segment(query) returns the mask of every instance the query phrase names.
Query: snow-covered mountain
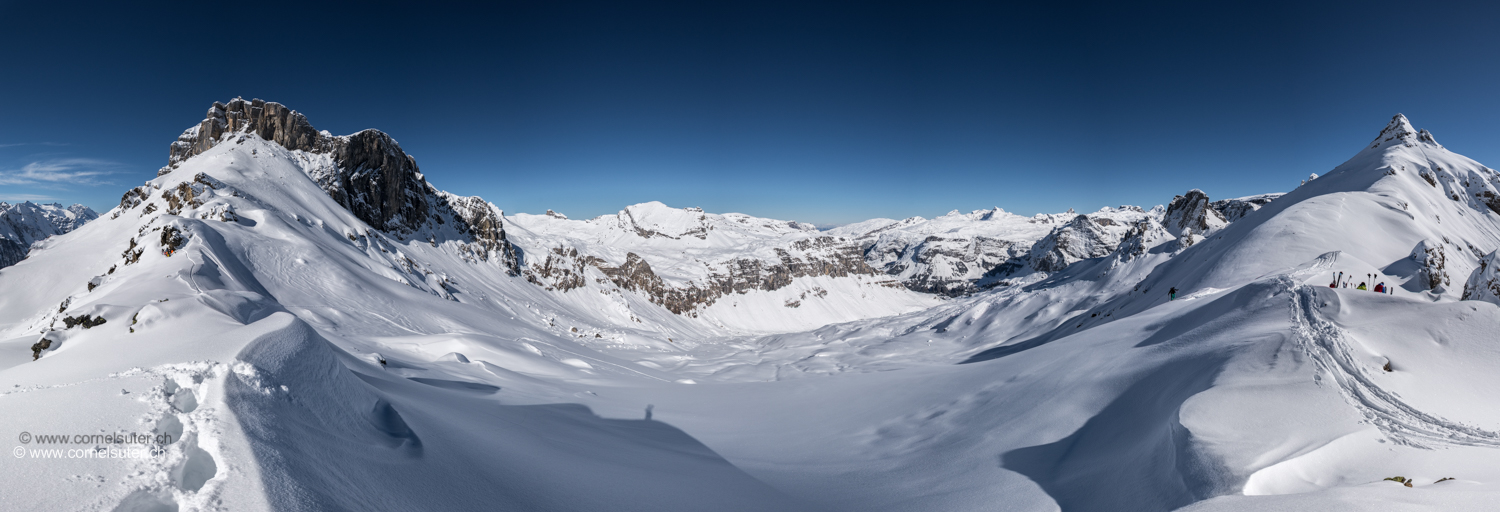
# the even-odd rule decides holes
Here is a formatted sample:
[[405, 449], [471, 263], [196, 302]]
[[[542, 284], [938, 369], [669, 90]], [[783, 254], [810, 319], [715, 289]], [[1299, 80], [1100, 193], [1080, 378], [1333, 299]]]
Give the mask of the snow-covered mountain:
[[[372, 130], [342, 137], [315, 131], [302, 115], [275, 103], [238, 100], [219, 105], [174, 144], [169, 165], [98, 220], [50, 239], [0, 275], [0, 423], [23, 444], [0, 474], [0, 501], [15, 509], [118, 510], [1060, 510], [1077, 511], [1260, 510], [1483, 509], [1495, 500], [1500, 474], [1500, 417], [1487, 390], [1500, 384], [1494, 252], [1500, 248], [1499, 173], [1445, 149], [1399, 115], [1354, 159], [1282, 196], [1213, 201], [1195, 189], [1156, 209], [1108, 208], [1092, 214], [1020, 217], [995, 210], [903, 221], [876, 220], [823, 232], [795, 223], [645, 203], [591, 220], [503, 213], [488, 202], [438, 191], [389, 136]], [[171, 441], [158, 446], [120, 443], [89, 436], [128, 432]], [[67, 456], [131, 446], [152, 448], [140, 458]], [[1381, 294], [1354, 288], [1362, 281], [1392, 287]]]
[[[862, 246], [867, 264], [900, 280], [910, 290], [960, 297], [993, 286], [1030, 282], [1062, 270], [1076, 262], [1108, 255], [1149, 225], [1181, 223], [1183, 218], [1211, 219], [1216, 229], [1270, 202], [1282, 194], [1269, 194], [1209, 202], [1206, 195], [1196, 189], [1188, 193], [1189, 200], [1180, 195], [1169, 208], [1146, 210], [1136, 206], [1106, 207], [1090, 214], [1040, 214], [1029, 217], [1012, 214], [1000, 208], [963, 213], [955, 211], [932, 220], [916, 217], [900, 220], [874, 219], [831, 229], [826, 233], [851, 239]], [[1208, 226], [1196, 227], [1200, 233]]]
[[[939, 299], [904, 289], [900, 282], [876, 271], [866, 263], [857, 243], [796, 222], [758, 218], [740, 214], [711, 214], [696, 208], [672, 208], [656, 201], [627, 207], [618, 213], [587, 220], [573, 220], [552, 211], [545, 215], [521, 214], [505, 217], [513, 240], [520, 249], [523, 278], [547, 290], [564, 294], [597, 293], [638, 297], [669, 313], [701, 320], [714, 327], [741, 331], [800, 330], [837, 322], [908, 312], [935, 304]], [[633, 308], [624, 321], [635, 321]]]
[[15, 204], [0, 202], [0, 269], [9, 266], [25, 258], [34, 244], [52, 236], [69, 232], [98, 217], [98, 214], [86, 206], [79, 204], [65, 207], [58, 203], [38, 204], [26, 201]]

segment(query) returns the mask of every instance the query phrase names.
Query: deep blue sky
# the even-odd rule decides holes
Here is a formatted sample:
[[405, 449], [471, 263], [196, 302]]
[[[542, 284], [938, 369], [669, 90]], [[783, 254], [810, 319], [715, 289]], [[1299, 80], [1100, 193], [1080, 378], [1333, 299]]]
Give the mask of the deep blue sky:
[[124, 189], [154, 176], [176, 135], [202, 118], [211, 102], [239, 96], [279, 101], [306, 114], [315, 127], [341, 134], [377, 127], [395, 136], [439, 189], [484, 197], [510, 212], [559, 211], [580, 219], [644, 201], [830, 224], [880, 217], [932, 216], [995, 206], [1026, 214], [1126, 204], [1155, 205], [1194, 187], [1216, 198], [1289, 190], [1310, 172], [1326, 172], [1368, 143], [1394, 112], [1403, 112], [1452, 150], [1500, 167], [1500, 39], [1494, 31], [1500, 12], [1490, 1], [1431, 8], [1418, 3], [1186, 2], [1178, 4], [938, 3], [707, 2], [671, 4], [532, 2], [508, 4], [195, 2], [0, 2], [0, 201], [32, 198], [85, 203], [102, 212], [115, 205]]

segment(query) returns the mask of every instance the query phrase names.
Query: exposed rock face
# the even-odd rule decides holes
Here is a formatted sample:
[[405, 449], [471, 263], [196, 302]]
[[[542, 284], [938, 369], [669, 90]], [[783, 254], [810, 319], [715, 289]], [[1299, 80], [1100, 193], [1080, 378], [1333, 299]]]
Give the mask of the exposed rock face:
[[28, 248], [8, 239], [0, 239], [0, 268], [8, 267], [17, 263], [25, 258], [29, 252]]
[[1465, 285], [1461, 300], [1480, 300], [1500, 305], [1500, 251], [1493, 251], [1479, 259], [1479, 266], [1472, 272]]
[[51, 348], [54, 343], [50, 338], [43, 336], [39, 341], [35, 343], [30, 347], [33, 353], [33, 361], [38, 360], [42, 352]]
[[185, 131], [170, 147], [169, 168], [175, 168], [179, 163], [208, 150], [221, 141], [225, 134], [250, 133], [289, 149], [313, 152], [326, 152], [329, 137], [316, 131], [303, 115], [280, 104], [256, 99], [248, 101], [237, 98], [226, 103], [215, 102], [208, 111], [205, 119], [198, 125]]
[[1222, 214], [1225, 220], [1232, 223], [1240, 219], [1283, 195], [1282, 193], [1273, 193], [1214, 201], [1210, 204], [1212, 208]]
[[518, 273], [518, 261], [515, 248], [507, 241], [503, 223], [503, 212], [494, 205], [476, 196], [456, 196], [445, 192], [438, 194], [438, 204], [453, 212], [457, 217], [457, 226], [461, 227], [484, 252], [500, 254], [514, 276]]
[[166, 226], [161, 229], [160, 245], [161, 250], [164, 255], [170, 256], [182, 247], [187, 242], [187, 238], [183, 232], [174, 226]]
[[[333, 168], [314, 168], [308, 173], [332, 198], [370, 226], [400, 239], [420, 238], [435, 244], [448, 240], [451, 229], [461, 241], [473, 245], [462, 248], [466, 253], [482, 261], [496, 255], [513, 276], [520, 271], [515, 250], [506, 239], [502, 211], [477, 197], [463, 197], [442, 192], [426, 182], [413, 157], [406, 154], [391, 136], [377, 130], [364, 130], [348, 136], [336, 136], [315, 130], [303, 115], [278, 103], [236, 98], [227, 103], [214, 103], [203, 121], [186, 131], [171, 145], [169, 163], [161, 172], [169, 172], [182, 162], [207, 150], [219, 143], [239, 137], [256, 136], [291, 150], [331, 156]], [[121, 208], [131, 208], [150, 195], [148, 190], [133, 189], [122, 198]]]
[[[634, 292], [673, 313], [692, 316], [727, 295], [783, 289], [806, 277], [881, 276], [880, 272], [866, 263], [861, 244], [848, 238], [821, 233], [805, 224], [733, 214], [709, 214], [698, 208], [675, 208], [654, 202], [628, 206], [617, 214], [586, 220], [570, 220], [554, 212], [546, 215], [518, 215], [512, 218], [517, 243], [527, 248], [522, 274], [530, 281], [551, 290], [564, 292], [603, 284], [602, 292], [617, 289]], [[864, 283], [879, 286], [901, 286], [894, 279], [864, 279]], [[815, 290], [808, 297], [821, 297]]]
[[22, 260], [28, 255], [32, 245], [49, 237], [67, 233], [98, 217], [97, 213], [85, 206], [77, 204], [66, 207], [56, 203], [48, 204], [37, 204], [28, 201], [14, 204], [0, 202], [0, 268], [8, 267]]
[[330, 196], [371, 226], [384, 231], [411, 231], [425, 222], [433, 204], [432, 197], [437, 190], [430, 190], [413, 158], [401, 151], [396, 142], [383, 132], [366, 130], [338, 139], [338, 143], [331, 144], [338, 171], [315, 176], [318, 182]]
[[66, 328], [70, 329], [77, 326], [87, 329], [106, 323], [106, 319], [102, 316], [95, 317], [90, 315], [81, 315], [62, 318]]
[[1419, 243], [1413, 250], [1410, 257], [1419, 265], [1418, 278], [1425, 288], [1441, 292], [1451, 283], [1446, 270], [1447, 264], [1447, 258], [1442, 244], [1431, 240], [1427, 240]]
[[528, 281], [546, 288], [564, 292], [587, 285], [586, 277], [587, 268], [605, 266], [604, 260], [593, 256], [579, 254], [576, 248], [565, 249], [561, 247], [556, 247], [545, 254], [545, 258], [540, 263], [532, 263], [522, 272]]
[[1203, 236], [1228, 224], [1226, 217], [1213, 207], [1207, 195], [1200, 190], [1194, 189], [1183, 195], [1176, 196], [1168, 205], [1163, 223], [1169, 232], [1179, 237], [1191, 235]]
[[710, 306], [723, 296], [755, 290], [771, 291], [790, 285], [795, 278], [815, 276], [846, 277], [857, 275], [879, 275], [877, 271], [866, 264], [857, 244], [833, 237], [824, 236], [791, 242], [789, 249], [799, 252], [799, 256], [786, 249], [774, 249], [779, 261], [769, 262], [753, 258], [737, 258], [709, 266], [712, 270], [705, 278], [674, 286], [664, 281], [641, 255], [631, 252], [627, 253], [624, 262], [615, 266], [598, 257], [579, 254], [576, 248], [568, 249], [554, 248], [541, 263], [529, 265], [523, 272], [530, 282], [555, 290], [566, 291], [587, 285], [586, 273], [590, 267], [596, 269], [619, 288], [636, 292], [676, 314], [691, 315], [700, 308]]

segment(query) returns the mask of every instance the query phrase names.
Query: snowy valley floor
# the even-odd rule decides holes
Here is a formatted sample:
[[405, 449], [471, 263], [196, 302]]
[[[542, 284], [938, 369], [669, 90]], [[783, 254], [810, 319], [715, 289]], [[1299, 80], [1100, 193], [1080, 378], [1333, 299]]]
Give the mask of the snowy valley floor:
[[[168, 322], [130, 334], [123, 322], [95, 327], [68, 349], [34, 363], [7, 358], [1, 400], [7, 432], [78, 433], [151, 430], [178, 434], [165, 456], [142, 461], [15, 459], [6, 461], [4, 501], [17, 509], [165, 510], [179, 509], [855, 510], [1167, 510], [1196, 503], [1193, 510], [1480, 510], [1494, 498], [1500, 436], [1476, 425], [1500, 424], [1487, 396], [1500, 350], [1465, 341], [1500, 328], [1500, 309], [1489, 303], [1439, 303], [1303, 284], [1327, 278], [1326, 262], [1291, 276], [1275, 276], [1235, 289], [1157, 304], [1135, 315], [994, 359], [955, 365], [961, 336], [980, 336], [996, 317], [938, 334], [931, 311], [725, 344], [710, 343], [669, 357], [686, 363], [675, 373], [584, 350], [564, 340], [467, 334], [332, 338], [284, 311], [235, 319], [188, 295], [157, 304]], [[984, 298], [945, 303], [940, 309], [972, 312]], [[1414, 479], [1413, 488], [1381, 479], [1397, 475]], [[380, 351], [385, 367], [357, 354]]]

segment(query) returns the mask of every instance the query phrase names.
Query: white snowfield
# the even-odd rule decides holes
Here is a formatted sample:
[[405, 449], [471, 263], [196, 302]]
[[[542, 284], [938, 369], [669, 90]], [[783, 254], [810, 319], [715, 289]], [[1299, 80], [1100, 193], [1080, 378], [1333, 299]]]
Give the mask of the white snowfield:
[[[119, 209], [46, 243], [0, 276], [0, 430], [17, 448], [0, 463], [0, 502], [5, 510], [901, 510], [1129, 511], [1392, 510], [1488, 510], [1500, 499], [1500, 344], [1492, 253], [1500, 246], [1498, 173], [1446, 149], [1398, 115], [1371, 145], [1325, 176], [1204, 232], [1168, 230], [1161, 211], [1107, 210], [1130, 222], [1115, 226], [1070, 216], [1036, 222], [995, 210], [929, 220], [873, 221], [823, 234], [793, 223], [643, 204], [588, 221], [525, 214], [505, 217], [507, 234], [533, 272], [550, 255], [622, 265], [631, 253], [645, 255], [666, 287], [702, 283], [735, 259], [775, 262], [793, 241], [832, 237], [894, 245], [917, 235], [993, 229], [996, 240], [1038, 241], [1066, 222], [1120, 240], [1118, 249], [1053, 272], [1026, 274], [1010, 284], [948, 299], [892, 285], [891, 274], [806, 275], [778, 288], [731, 292], [681, 315], [611, 282], [597, 266], [581, 265], [584, 286], [563, 290], [564, 278], [511, 276], [500, 258], [476, 259], [459, 240], [397, 239], [370, 228], [321, 190], [308, 172], [327, 172], [328, 160], [247, 135], [225, 140], [152, 181], [144, 206]], [[134, 432], [171, 441], [144, 457], [99, 457], [97, 449], [141, 447], [87, 436]], [[795, 258], [837, 257], [809, 241]], [[195, 200], [173, 206], [163, 194], [192, 188]], [[924, 226], [886, 237], [899, 223]]]

